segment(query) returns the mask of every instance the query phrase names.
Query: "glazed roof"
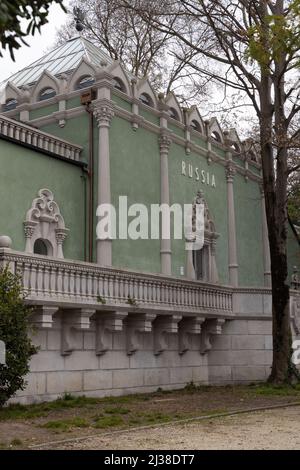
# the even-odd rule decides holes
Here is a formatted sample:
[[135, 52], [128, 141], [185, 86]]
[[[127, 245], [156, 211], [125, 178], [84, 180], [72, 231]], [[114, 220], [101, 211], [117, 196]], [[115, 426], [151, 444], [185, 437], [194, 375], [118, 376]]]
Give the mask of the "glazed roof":
[[11, 81], [15, 86], [20, 87], [26, 85], [32, 85], [37, 82], [42, 73], [46, 70], [55, 76], [59, 76], [63, 73], [69, 73], [75, 69], [79, 64], [83, 57], [86, 57], [93, 65], [98, 66], [104, 61], [109, 64], [113, 62], [111, 58], [90, 41], [82, 37], [77, 37], [70, 40], [46, 54], [44, 56], [22, 70], [14, 74], [3, 82], [2, 86]]

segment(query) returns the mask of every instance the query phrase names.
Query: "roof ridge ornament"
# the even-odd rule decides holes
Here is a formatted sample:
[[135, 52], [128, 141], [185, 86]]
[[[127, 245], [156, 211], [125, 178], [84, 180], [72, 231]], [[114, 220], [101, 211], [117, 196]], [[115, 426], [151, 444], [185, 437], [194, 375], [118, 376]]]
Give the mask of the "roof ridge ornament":
[[76, 24], [75, 26], [77, 31], [80, 33], [84, 30], [84, 21], [85, 17], [84, 12], [79, 8], [74, 6], [73, 13]]

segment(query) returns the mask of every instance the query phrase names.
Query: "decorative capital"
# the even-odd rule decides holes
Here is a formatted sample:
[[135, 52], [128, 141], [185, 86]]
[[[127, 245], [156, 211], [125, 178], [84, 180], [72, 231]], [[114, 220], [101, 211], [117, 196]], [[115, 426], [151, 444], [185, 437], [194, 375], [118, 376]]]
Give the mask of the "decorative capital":
[[98, 125], [99, 128], [104, 127], [110, 127], [111, 121], [114, 116], [114, 110], [112, 106], [109, 102], [100, 102], [100, 103], [96, 101], [94, 104], [93, 114], [97, 121]]
[[170, 146], [172, 141], [171, 140], [168, 134], [161, 134], [160, 138], [159, 139], [160, 152], [163, 153], [168, 153], [169, 151]]
[[24, 229], [25, 237], [26, 239], [31, 238], [32, 238], [33, 235], [36, 227], [37, 226], [37, 222], [30, 221], [26, 221], [25, 223], [24, 221]]
[[67, 229], [56, 229], [55, 232], [56, 240], [58, 245], [62, 245], [68, 234], [69, 230]]
[[226, 172], [226, 176], [227, 182], [233, 182], [235, 174], [236, 174], [236, 169], [232, 161], [230, 161], [227, 163]]

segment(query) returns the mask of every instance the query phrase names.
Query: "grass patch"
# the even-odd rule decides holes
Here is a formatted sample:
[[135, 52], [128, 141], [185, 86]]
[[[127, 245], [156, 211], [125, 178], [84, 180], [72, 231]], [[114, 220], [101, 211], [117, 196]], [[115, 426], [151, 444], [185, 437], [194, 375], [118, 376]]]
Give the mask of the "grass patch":
[[248, 389], [251, 395], [255, 394], [253, 395], [268, 396], [300, 396], [300, 384], [293, 385], [287, 385], [277, 386], [270, 384], [264, 383], [266, 384], [252, 385]]
[[99, 429], [104, 429], [117, 426], [120, 426], [124, 424], [124, 420], [121, 416], [115, 415], [111, 415], [113, 416], [105, 416], [98, 419], [96, 421], [93, 425], [94, 428]]
[[89, 427], [89, 423], [86, 419], [78, 417], [74, 417], [76, 418], [68, 419], [64, 420], [50, 421], [40, 426], [44, 428], [57, 431], [70, 431], [72, 427], [73, 428], [84, 428]]
[[143, 412], [137, 413], [137, 417], [139, 417], [141, 423], [146, 424], [165, 422], [169, 421], [175, 418], [174, 417], [174, 416], [160, 412], [152, 411], [154, 412]]
[[107, 408], [103, 411], [107, 414], [116, 415], [125, 415], [130, 413], [131, 411], [131, 410], [126, 408], [120, 407], [109, 407], [111, 408]]

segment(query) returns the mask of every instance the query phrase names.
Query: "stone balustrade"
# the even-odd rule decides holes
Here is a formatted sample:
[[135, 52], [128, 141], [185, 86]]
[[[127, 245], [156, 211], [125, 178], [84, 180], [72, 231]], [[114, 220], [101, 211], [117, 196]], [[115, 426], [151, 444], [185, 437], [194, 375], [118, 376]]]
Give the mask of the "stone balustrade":
[[27, 125], [10, 119], [1, 115], [0, 118], [0, 135], [13, 140], [35, 147], [44, 151], [49, 152], [70, 160], [80, 161], [80, 154], [83, 148], [75, 145], [46, 133]]
[[17, 252], [3, 248], [0, 251], [0, 266], [8, 265], [13, 272], [20, 272], [24, 288], [27, 293], [27, 302], [36, 305], [57, 305], [61, 308], [92, 308], [98, 310], [119, 310], [162, 313], [172, 313], [176, 312], [202, 314], [206, 317], [215, 316], [230, 317], [233, 313], [232, 288], [208, 284], [197, 281], [191, 281], [157, 275], [139, 273], [125, 270], [103, 267], [94, 264], [67, 260], [60, 260], [48, 257]]

